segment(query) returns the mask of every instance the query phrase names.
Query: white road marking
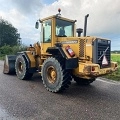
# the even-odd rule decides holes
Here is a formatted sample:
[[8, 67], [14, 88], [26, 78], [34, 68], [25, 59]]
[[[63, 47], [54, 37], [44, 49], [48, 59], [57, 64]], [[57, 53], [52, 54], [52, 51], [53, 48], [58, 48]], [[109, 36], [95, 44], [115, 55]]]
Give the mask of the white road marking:
[[106, 83], [116, 85], [120, 85], [120, 82], [115, 81], [111, 81], [103, 80], [99, 78], [97, 78], [97, 81], [105, 82]]

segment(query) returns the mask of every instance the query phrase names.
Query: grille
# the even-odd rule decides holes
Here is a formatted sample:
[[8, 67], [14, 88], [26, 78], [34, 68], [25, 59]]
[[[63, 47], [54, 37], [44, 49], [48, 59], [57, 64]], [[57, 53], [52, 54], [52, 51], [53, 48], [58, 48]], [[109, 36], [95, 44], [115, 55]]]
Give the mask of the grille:
[[[100, 66], [100, 68], [105, 68], [110, 67], [111, 63], [110, 64], [111, 60], [111, 44], [110, 40], [106, 40], [96, 39], [93, 43], [93, 63], [99, 64]], [[108, 64], [109, 65], [102, 65], [103, 57], [105, 56], [106, 57]]]
[[[111, 61], [110, 52], [110, 45], [106, 44], [104, 44], [98, 43], [98, 64], [99, 64], [101, 68], [108, 67], [110, 66], [110, 59]], [[108, 62], [108, 65], [102, 65], [102, 63], [104, 55], [105, 55]], [[101, 55], [104, 54], [103, 56]], [[104, 52], [105, 50], [106, 52]], [[106, 50], [107, 48], [107, 51]], [[101, 58], [101, 56], [102, 56], [102, 57]], [[100, 59], [99, 60], [99, 58], [100, 58]]]
[[85, 56], [85, 40], [83, 39], [81, 39], [79, 45], [79, 49], [80, 47], [79, 52], [79, 57], [80, 57], [84, 58]]

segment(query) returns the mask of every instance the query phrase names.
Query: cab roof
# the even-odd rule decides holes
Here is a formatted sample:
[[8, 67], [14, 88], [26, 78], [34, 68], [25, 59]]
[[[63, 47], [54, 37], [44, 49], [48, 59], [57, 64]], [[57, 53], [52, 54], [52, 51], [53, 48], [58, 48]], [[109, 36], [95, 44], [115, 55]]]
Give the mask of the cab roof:
[[60, 19], [71, 22], [76, 22], [76, 20], [72, 20], [67, 18], [56, 15], [51, 15], [53, 16], [50, 16], [39, 20], [42, 22], [46, 20], [56, 18]]

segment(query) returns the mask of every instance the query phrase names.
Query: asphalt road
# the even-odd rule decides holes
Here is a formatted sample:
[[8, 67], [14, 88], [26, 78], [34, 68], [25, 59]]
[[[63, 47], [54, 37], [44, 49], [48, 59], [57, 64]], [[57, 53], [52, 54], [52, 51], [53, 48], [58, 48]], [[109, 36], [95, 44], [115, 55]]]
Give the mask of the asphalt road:
[[3, 67], [3, 63], [4, 62], [0, 61], [0, 120], [120, 120], [120, 83], [116, 82], [109, 81], [105, 81], [100, 79], [97, 80], [89, 86], [85, 87], [86, 86], [80, 86], [78, 85], [73, 81], [70, 87], [67, 91], [58, 94], [54, 93], [48, 92], [43, 85], [39, 75], [34, 75], [31, 81], [25, 81], [17, 79], [17, 77], [13, 75], [4, 75], [2, 72]]

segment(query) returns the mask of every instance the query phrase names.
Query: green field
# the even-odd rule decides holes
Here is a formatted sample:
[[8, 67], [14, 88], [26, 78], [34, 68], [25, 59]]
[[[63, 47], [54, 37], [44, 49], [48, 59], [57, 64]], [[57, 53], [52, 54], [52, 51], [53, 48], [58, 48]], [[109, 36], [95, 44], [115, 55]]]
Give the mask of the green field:
[[118, 81], [120, 81], [120, 54], [112, 54], [111, 56], [111, 60], [118, 63], [118, 67], [119, 67], [117, 71], [113, 73], [106, 76], [105, 75], [106, 78]]

